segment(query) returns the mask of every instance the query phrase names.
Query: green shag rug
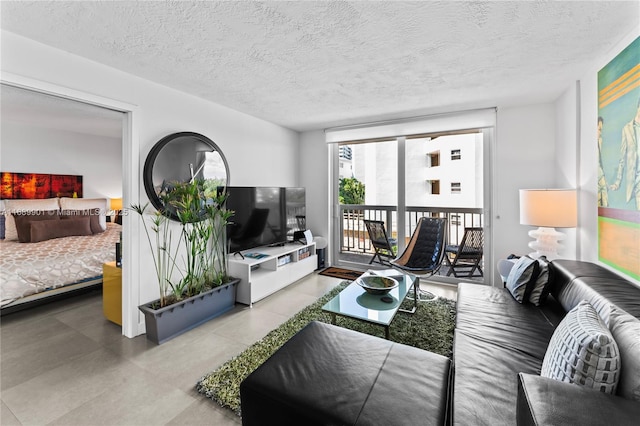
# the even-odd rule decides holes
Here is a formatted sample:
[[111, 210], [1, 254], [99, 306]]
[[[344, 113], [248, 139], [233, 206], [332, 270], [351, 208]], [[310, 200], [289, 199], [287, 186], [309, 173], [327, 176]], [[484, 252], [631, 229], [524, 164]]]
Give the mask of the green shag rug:
[[[347, 286], [351, 282], [343, 282], [323, 296], [319, 300], [305, 308], [234, 358], [200, 379], [196, 386], [198, 392], [240, 415], [240, 383], [252, 372], [264, 362], [279, 348], [295, 334], [310, 322], [314, 320], [330, 323], [330, 315], [321, 311], [322, 306]], [[390, 340], [419, 348], [446, 356], [451, 358], [455, 320], [455, 302], [448, 299], [438, 298], [432, 301], [419, 303], [416, 311], [413, 315], [401, 312], [397, 313], [390, 327]], [[337, 317], [337, 325], [364, 333], [384, 338], [384, 327], [342, 317]], [[404, 300], [402, 308], [411, 308], [413, 301]]]

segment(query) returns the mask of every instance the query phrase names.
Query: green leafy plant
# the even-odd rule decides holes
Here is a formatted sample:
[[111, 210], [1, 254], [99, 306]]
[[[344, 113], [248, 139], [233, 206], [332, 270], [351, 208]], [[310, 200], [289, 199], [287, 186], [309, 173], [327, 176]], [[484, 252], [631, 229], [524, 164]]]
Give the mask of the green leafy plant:
[[148, 202], [144, 205], [132, 205], [130, 208], [141, 216], [143, 225], [152, 254], [160, 292], [160, 308], [169, 304], [167, 299], [170, 294], [175, 294], [178, 292], [172, 282], [172, 278], [176, 265], [176, 257], [179, 244], [173, 247], [172, 240], [173, 235], [170, 226], [170, 219], [157, 210], [154, 214], [149, 215], [150, 219], [145, 221], [145, 212], [148, 206]]
[[365, 185], [356, 178], [352, 177], [353, 178], [341, 178], [339, 181], [339, 204], [364, 204], [365, 198]]
[[[145, 219], [145, 210], [147, 206], [132, 206], [133, 210], [141, 216], [152, 252], [160, 289], [160, 307], [224, 284], [230, 280], [227, 274], [227, 258], [225, 236], [226, 227], [233, 213], [224, 207], [227, 195], [217, 193], [218, 184], [202, 180], [195, 180], [188, 182], [179, 182], [172, 185], [171, 190], [162, 196], [163, 204], [168, 208], [164, 211], [157, 211], [152, 215], [148, 225]], [[174, 213], [181, 227], [180, 235], [174, 247], [169, 211]], [[178, 255], [181, 246], [184, 250], [179, 262]], [[174, 279], [174, 272], [180, 276]]]

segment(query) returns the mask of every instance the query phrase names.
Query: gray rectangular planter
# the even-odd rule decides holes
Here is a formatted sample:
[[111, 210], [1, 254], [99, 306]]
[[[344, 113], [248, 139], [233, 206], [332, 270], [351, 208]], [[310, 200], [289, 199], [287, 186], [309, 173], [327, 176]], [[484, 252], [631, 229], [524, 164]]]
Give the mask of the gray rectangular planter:
[[150, 308], [156, 301], [138, 307], [144, 313], [147, 338], [157, 344], [161, 344], [222, 314], [232, 309], [235, 305], [237, 286], [239, 279], [235, 279], [230, 282], [219, 287], [170, 305], [157, 309]]

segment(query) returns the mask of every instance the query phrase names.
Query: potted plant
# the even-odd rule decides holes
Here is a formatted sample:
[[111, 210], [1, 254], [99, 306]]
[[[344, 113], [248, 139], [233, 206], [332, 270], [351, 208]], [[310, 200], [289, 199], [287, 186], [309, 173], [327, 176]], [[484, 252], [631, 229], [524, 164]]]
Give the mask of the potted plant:
[[189, 182], [173, 184], [170, 191], [163, 195], [163, 201], [178, 219], [180, 230], [178, 238], [174, 238], [174, 227], [166, 211], [157, 211], [150, 216], [145, 213], [147, 206], [133, 205], [132, 210], [141, 216], [144, 228], [152, 253], [161, 298], [138, 307], [145, 316], [147, 338], [159, 344], [179, 335], [233, 308], [235, 304], [236, 290], [239, 280], [228, 276], [225, 235], [225, 229], [233, 212], [227, 210], [224, 206], [227, 194], [218, 194], [213, 182], [193, 180]]

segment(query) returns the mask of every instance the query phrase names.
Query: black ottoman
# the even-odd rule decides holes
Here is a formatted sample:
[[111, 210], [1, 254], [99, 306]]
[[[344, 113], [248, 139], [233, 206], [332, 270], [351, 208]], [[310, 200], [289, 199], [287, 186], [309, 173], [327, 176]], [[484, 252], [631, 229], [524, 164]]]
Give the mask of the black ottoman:
[[294, 336], [263, 364], [243, 381], [240, 388], [243, 425], [444, 425], [446, 416], [450, 363], [448, 358], [422, 350], [324, 323], [312, 322]]

